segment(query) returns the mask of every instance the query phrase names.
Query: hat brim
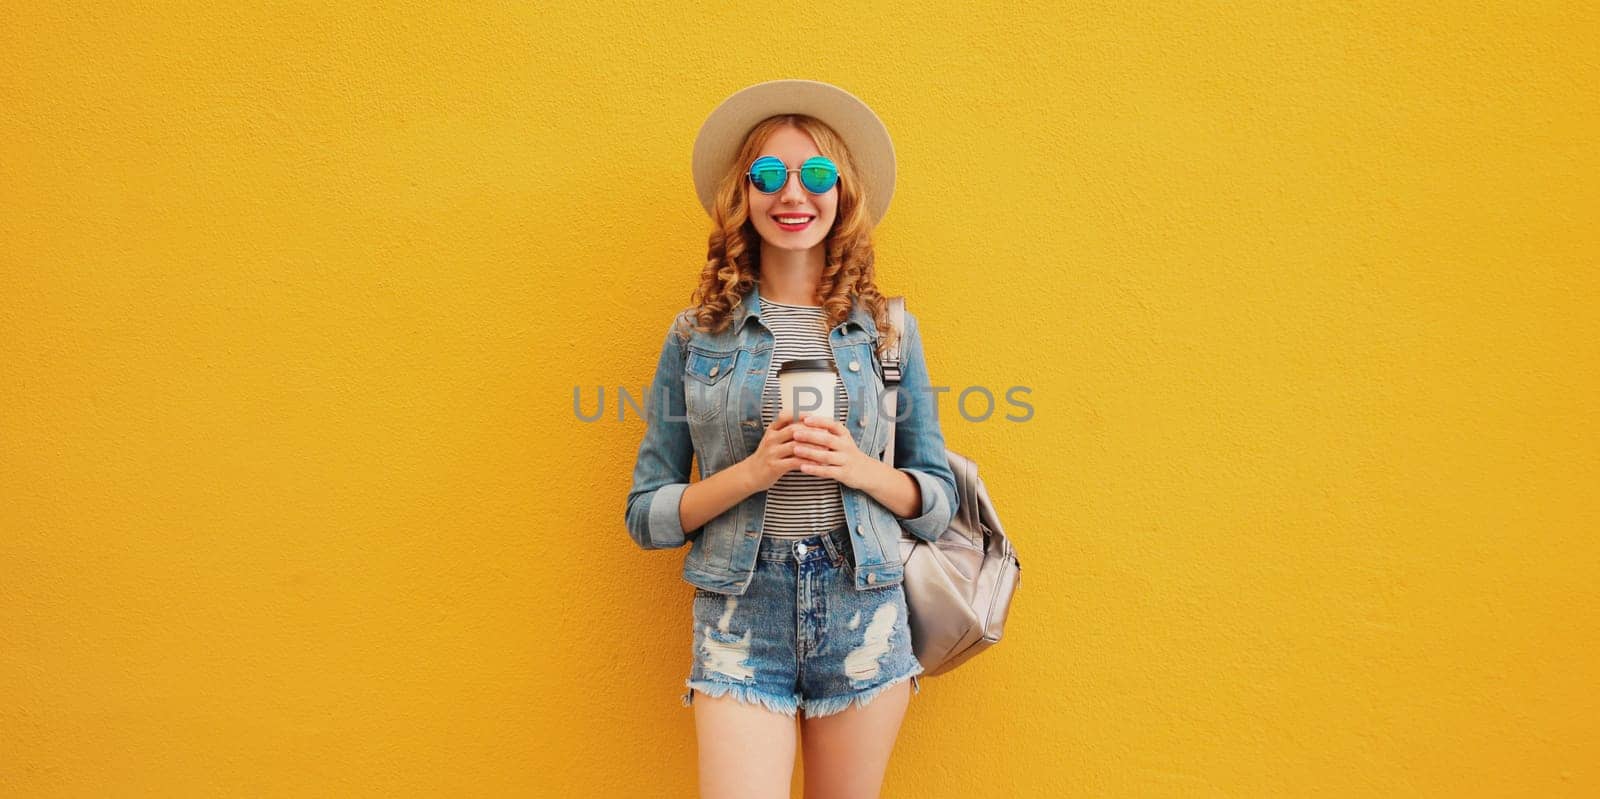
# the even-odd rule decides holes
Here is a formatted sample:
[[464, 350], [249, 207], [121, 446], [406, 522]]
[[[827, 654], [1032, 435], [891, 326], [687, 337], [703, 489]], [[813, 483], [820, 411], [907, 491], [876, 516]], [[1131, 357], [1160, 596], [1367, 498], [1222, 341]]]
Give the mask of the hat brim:
[[892, 142], [885, 125], [869, 105], [837, 86], [813, 80], [783, 79], [754, 84], [730, 95], [709, 114], [696, 137], [692, 158], [692, 170], [698, 199], [710, 216], [717, 182], [732, 168], [732, 162], [750, 129], [767, 117], [787, 113], [807, 114], [824, 122], [838, 134], [853, 157], [871, 221], [875, 227], [886, 214], [893, 194], [895, 179], [895, 158]]

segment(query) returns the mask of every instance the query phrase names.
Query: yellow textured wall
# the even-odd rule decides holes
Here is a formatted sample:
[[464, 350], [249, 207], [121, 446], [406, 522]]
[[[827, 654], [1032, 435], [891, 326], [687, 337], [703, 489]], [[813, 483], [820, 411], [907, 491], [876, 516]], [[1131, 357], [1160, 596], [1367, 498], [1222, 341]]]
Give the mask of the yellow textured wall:
[[874, 104], [896, 137], [901, 182], [878, 239], [881, 283], [919, 314], [936, 384], [1032, 387], [1033, 421], [968, 423], [943, 402], [949, 444], [979, 461], [1027, 566], [1006, 642], [915, 695], [884, 796], [1580, 796], [1600, 792], [1597, 680], [1597, 381], [1596, 13], [1590, 4], [1388, 4], [902, 5], [892, 18], [836, 6], [697, 18], [683, 6], [277, 5], [11, 6], [0, 46], [0, 796], [691, 796], [694, 783], [693, 711], [680, 704], [691, 639], [684, 553], [635, 550], [621, 520], [641, 421], [577, 422], [572, 388], [646, 384], [670, 313], [686, 305], [707, 232], [687, 171], [693, 134], [715, 102], [756, 80], [803, 76], [838, 83]]

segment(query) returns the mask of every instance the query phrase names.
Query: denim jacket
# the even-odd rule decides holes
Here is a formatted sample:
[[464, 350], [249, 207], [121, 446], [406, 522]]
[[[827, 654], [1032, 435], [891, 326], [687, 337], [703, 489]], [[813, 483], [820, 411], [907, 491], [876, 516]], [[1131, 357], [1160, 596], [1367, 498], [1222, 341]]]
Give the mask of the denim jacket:
[[[772, 331], [761, 323], [759, 285], [746, 293], [726, 331], [711, 335], [693, 329], [693, 307], [678, 313], [668, 331], [644, 405], [646, 429], [638, 450], [624, 516], [630, 537], [642, 549], [669, 549], [692, 543], [682, 567], [682, 578], [698, 587], [722, 594], [744, 595], [753, 576], [762, 530], [767, 491], [756, 491], [694, 531], [682, 528], [678, 502], [690, 482], [691, 459], [696, 456], [701, 479], [740, 462], [755, 452], [763, 436], [759, 404], [776, 342]], [[839, 484], [854, 555], [854, 584], [859, 591], [902, 583], [904, 571], [899, 544], [901, 529], [922, 540], [934, 541], [947, 529], [958, 508], [955, 478], [948, 464], [915, 316], [907, 309], [901, 341], [901, 384], [895, 398], [895, 467], [909, 474], [919, 486], [921, 505], [917, 516], [901, 518], [864, 491]], [[867, 307], [858, 299], [849, 317], [828, 332], [828, 340], [848, 397], [846, 426], [862, 453], [880, 458], [888, 438], [889, 411], [880, 400], [885, 392], [882, 370], [875, 353], [879, 332]], [[678, 330], [688, 331], [689, 339], [680, 341]]]

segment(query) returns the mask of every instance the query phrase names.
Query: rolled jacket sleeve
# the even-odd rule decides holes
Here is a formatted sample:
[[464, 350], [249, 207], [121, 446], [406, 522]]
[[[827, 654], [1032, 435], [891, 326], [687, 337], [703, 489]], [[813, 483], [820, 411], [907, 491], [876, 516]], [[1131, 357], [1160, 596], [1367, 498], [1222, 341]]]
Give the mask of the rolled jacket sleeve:
[[933, 393], [916, 318], [907, 309], [901, 348], [901, 379], [896, 398], [896, 409], [894, 466], [909, 474], [917, 483], [921, 497], [920, 514], [912, 518], [896, 517], [906, 531], [923, 540], [935, 541], [947, 530], [958, 509], [959, 503], [954, 474], [949, 465], [944, 438], [938, 418], [937, 396]]
[[682, 527], [679, 505], [684, 490], [688, 487], [693, 454], [693, 445], [687, 420], [683, 381], [684, 349], [678, 333], [690, 322], [685, 311], [676, 316], [663, 344], [648, 395], [643, 401], [647, 426], [638, 449], [625, 511], [625, 521], [630, 537], [641, 549], [669, 549], [683, 546], [691, 532]]

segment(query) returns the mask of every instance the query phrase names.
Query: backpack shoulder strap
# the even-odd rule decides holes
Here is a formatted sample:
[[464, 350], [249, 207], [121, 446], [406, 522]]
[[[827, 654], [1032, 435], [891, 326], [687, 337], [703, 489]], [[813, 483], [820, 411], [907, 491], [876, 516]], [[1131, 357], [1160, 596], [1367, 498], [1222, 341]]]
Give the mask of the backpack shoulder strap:
[[[905, 328], [905, 299], [903, 295], [888, 297], [888, 317], [892, 328], [900, 333], [900, 337], [886, 350], [881, 359], [886, 392], [891, 391], [897, 392], [901, 377], [901, 359], [903, 339]], [[892, 466], [895, 448], [895, 420], [892, 412], [884, 418], [888, 427], [888, 434], [882, 460]]]

